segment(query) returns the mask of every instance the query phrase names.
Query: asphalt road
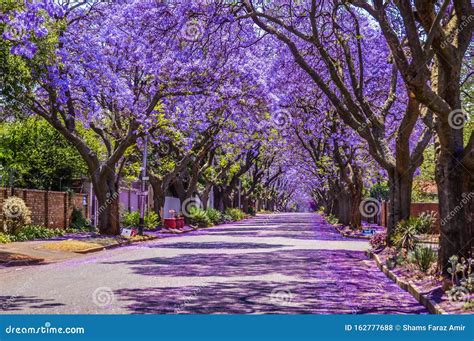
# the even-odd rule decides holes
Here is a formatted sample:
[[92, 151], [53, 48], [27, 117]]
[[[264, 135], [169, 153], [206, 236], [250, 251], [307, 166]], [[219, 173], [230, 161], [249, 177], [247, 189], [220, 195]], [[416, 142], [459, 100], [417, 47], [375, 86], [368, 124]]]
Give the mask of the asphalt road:
[[427, 313], [423, 306], [419, 305], [414, 298], [389, 280], [377, 269], [374, 262], [367, 259], [363, 252], [368, 246], [367, 242], [344, 239], [317, 214], [294, 214], [286, 213], [261, 216], [235, 224], [223, 225], [178, 236], [83, 256], [52, 264], [0, 269], [0, 313], [54, 314], [58, 313], [79, 314], [194, 313], [202, 314], [213, 313], [312, 313], [316, 314], [327, 313]]

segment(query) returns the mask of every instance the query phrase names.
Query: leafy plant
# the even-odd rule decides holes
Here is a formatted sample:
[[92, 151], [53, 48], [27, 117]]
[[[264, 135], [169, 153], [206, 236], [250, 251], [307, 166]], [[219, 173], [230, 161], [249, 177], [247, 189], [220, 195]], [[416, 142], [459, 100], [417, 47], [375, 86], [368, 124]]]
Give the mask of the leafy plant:
[[370, 188], [370, 197], [375, 198], [380, 201], [383, 200], [387, 201], [389, 198], [389, 187], [388, 183], [384, 182], [385, 183], [377, 183]]
[[225, 214], [231, 217], [233, 221], [240, 221], [240, 220], [244, 219], [245, 215], [240, 209], [236, 208], [227, 208], [225, 212]]
[[133, 211], [129, 212], [127, 211], [122, 214], [122, 225], [128, 228], [133, 227], [138, 227], [139, 224], [140, 214], [138, 211]]
[[335, 225], [339, 223], [339, 221], [338, 219], [335, 215], [331, 214], [330, 214], [325, 217], [325, 218], [327, 222], [333, 225]]
[[386, 245], [387, 234], [383, 232], [384, 233], [377, 233], [372, 236], [369, 242], [369, 243], [374, 251], [375, 250], [382, 248]]
[[214, 225], [222, 223], [223, 219], [223, 214], [218, 210], [212, 208], [208, 208], [206, 211], [206, 213], [212, 224], [214, 224]]
[[463, 310], [468, 310], [466, 311], [473, 310], [474, 310], [474, 300], [471, 300], [467, 302], [463, 305]]
[[12, 241], [25, 241], [39, 239], [46, 239], [65, 235], [66, 231], [61, 229], [51, 229], [43, 226], [37, 225], [27, 225], [21, 229], [14, 235], [10, 236]]
[[4, 231], [10, 234], [15, 234], [22, 228], [26, 225], [31, 224], [31, 213], [22, 198], [17, 197], [14, 196], [7, 198], [4, 202], [2, 210], [3, 211]]
[[417, 240], [417, 236], [418, 232], [416, 226], [408, 221], [401, 221], [396, 227], [394, 234], [392, 238], [392, 243], [399, 248], [403, 248], [407, 250], [414, 250]]
[[[140, 211], [135, 211], [127, 212], [129, 211], [122, 213], [122, 222], [123, 226], [129, 228], [134, 227], [138, 227], [140, 223]], [[159, 218], [157, 214], [153, 211], [147, 210], [144, 215], [144, 229], [155, 229], [159, 224]]]
[[227, 214], [223, 214], [222, 217], [222, 223], [229, 223], [233, 222], [233, 220], [231, 216]]
[[432, 229], [432, 228], [436, 221], [436, 217], [437, 213], [433, 211], [428, 211], [430, 212], [422, 212], [417, 218], [413, 218], [416, 223], [416, 227], [419, 233], [430, 233]]
[[196, 225], [200, 227], [208, 227], [212, 225], [212, 223], [206, 211], [201, 209], [197, 207], [192, 207], [190, 210], [190, 217], [191, 224]]
[[144, 218], [144, 225], [145, 229], [149, 229], [150, 230], [154, 229], [160, 224], [159, 217], [157, 213], [151, 210], [147, 210], [145, 213]]
[[82, 231], [85, 230], [89, 230], [91, 229], [90, 222], [89, 220], [85, 218], [81, 210], [78, 209], [74, 207], [72, 211], [71, 218], [71, 223], [70, 228], [74, 230], [78, 230]]
[[414, 250], [412, 256], [412, 262], [416, 264], [421, 271], [426, 273], [430, 268], [432, 264], [432, 263], [436, 261], [437, 255], [435, 251], [430, 247], [417, 246]]
[[449, 262], [451, 266], [447, 269], [451, 276], [452, 286], [462, 286], [470, 292], [474, 291], [474, 274], [473, 270], [474, 266], [474, 260], [471, 258], [466, 259], [462, 257], [459, 262], [459, 258], [456, 254], [450, 257]]
[[11, 237], [8, 235], [4, 233], [0, 232], [0, 244], [4, 244], [12, 242]]

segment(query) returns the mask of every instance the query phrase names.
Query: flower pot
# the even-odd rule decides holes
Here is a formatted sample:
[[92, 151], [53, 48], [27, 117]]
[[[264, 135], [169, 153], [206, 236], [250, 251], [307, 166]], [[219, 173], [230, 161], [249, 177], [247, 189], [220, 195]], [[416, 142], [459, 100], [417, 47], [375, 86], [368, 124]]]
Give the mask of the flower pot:
[[169, 228], [172, 229], [177, 228], [177, 222], [175, 218], [165, 218], [164, 220], [164, 224], [165, 228]]

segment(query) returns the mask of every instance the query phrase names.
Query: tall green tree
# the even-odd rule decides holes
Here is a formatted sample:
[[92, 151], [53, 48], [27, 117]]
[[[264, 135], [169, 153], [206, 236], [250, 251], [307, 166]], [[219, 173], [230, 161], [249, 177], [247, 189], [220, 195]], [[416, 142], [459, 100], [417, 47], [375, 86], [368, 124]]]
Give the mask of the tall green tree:
[[73, 180], [82, 178], [87, 172], [84, 162], [74, 147], [57, 131], [42, 119], [36, 118], [0, 123], [0, 160], [2, 180], [2, 185], [10, 185], [10, 176], [14, 179], [13, 183], [15, 187], [56, 190], [65, 190], [71, 187]]

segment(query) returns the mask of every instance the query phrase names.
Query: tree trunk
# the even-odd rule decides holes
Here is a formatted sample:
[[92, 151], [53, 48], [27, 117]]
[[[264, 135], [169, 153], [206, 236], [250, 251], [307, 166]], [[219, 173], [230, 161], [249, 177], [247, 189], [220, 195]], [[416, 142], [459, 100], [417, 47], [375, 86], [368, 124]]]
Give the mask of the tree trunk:
[[362, 191], [356, 191], [352, 193], [351, 192], [350, 205], [350, 218], [349, 225], [353, 228], [357, 228], [361, 227], [361, 219], [360, 204], [362, 200]]
[[[413, 175], [406, 172], [399, 172], [394, 167], [389, 174], [389, 181], [390, 191], [389, 195], [390, 199], [388, 205], [387, 235], [390, 236], [392, 235], [398, 222], [403, 220], [407, 220], [410, 216], [411, 197], [412, 191]], [[381, 210], [381, 202], [379, 207]]]
[[337, 203], [336, 208], [335, 215], [341, 225], [349, 226], [350, 225], [351, 207], [350, 199], [350, 195], [347, 189], [343, 187], [343, 189], [338, 195], [336, 199], [335, 199]]
[[164, 209], [165, 193], [162, 187], [162, 182], [152, 176], [150, 176], [150, 184], [153, 190], [153, 207], [154, 211], [158, 216], [160, 220], [160, 221], [163, 219], [162, 212], [163, 207]]
[[467, 258], [471, 256], [472, 238], [472, 211], [468, 211], [474, 200], [474, 189], [472, 185], [460, 164], [455, 155], [442, 148], [438, 156], [436, 168], [436, 180], [438, 188], [440, 225], [440, 247], [438, 255], [438, 262], [440, 270], [447, 274], [448, 262], [449, 258], [454, 255]]
[[100, 234], [109, 235], [120, 235], [119, 203], [118, 178], [114, 173], [110, 172], [107, 174], [99, 174], [93, 181], [94, 191], [97, 198], [98, 206], [98, 226]]
[[232, 208], [233, 206], [233, 198], [232, 191], [227, 188], [225, 188], [223, 192], [223, 200], [224, 210], [228, 208]]
[[[436, 180], [438, 189], [440, 222], [440, 248], [438, 254], [438, 267], [447, 276], [448, 261], [451, 256], [469, 257], [472, 252], [471, 247], [472, 227], [469, 223], [472, 218], [468, 209], [474, 199], [474, 189], [468, 175], [467, 169], [462, 165], [464, 148], [463, 133], [463, 125], [458, 125], [453, 115], [446, 120], [438, 119], [435, 126], [439, 142], [436, 149]], [[460, 81], [460, 65], [451, 65], [440, 58], [436, 57], [432, 73], [433, 85], [439, 95], [455, 110], [461, 110]], [[470, 157], [466, 154], [466, 159]]]
[[214, 189], [214, 204], [215, 208], [222, 212], [224, 211], [224, 210], [223, 191], [221, 186], [215, 186]]

